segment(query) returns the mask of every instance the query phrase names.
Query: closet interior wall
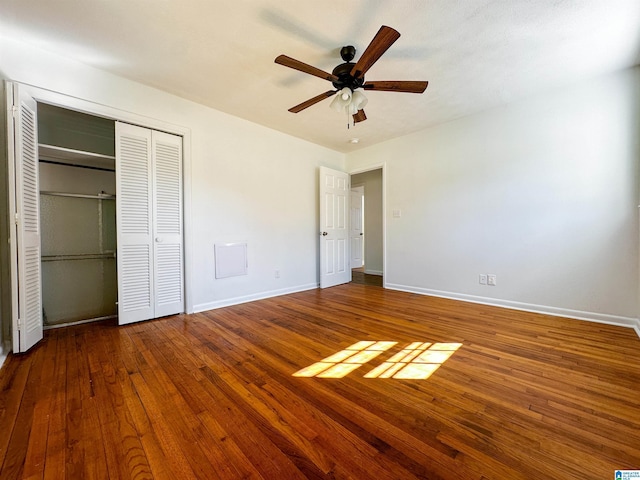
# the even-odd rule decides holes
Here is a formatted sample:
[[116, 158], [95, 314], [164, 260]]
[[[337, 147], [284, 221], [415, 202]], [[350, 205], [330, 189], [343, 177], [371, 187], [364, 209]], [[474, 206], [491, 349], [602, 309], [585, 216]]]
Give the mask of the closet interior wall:
[[116, 231], [115, 186], [115, 123], [109, 120], [44, 104], [38, 104], [38, 123], [41, 239], [43, 324], [49, 327], [111, 317], [117, 315]]

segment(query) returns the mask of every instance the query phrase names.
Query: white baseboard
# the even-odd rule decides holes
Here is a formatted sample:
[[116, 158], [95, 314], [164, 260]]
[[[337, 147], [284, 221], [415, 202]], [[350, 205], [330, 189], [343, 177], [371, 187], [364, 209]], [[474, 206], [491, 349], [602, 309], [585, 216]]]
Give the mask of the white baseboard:
[[632, 328], [640, 338], [640, 319], [636, 318], [612, 315], [554, 307], [476, 296], [409, 286], [396, 284], [387, 283], [383, 286], [389, 289], [457, 300], [530, 312], [576, 319], [624, 327]]
[[195, 305], [192, 313], [196, 313], [219, 308], [240, 304], [263, 299], [270, 298], [292, 293], [315, 289], [320, 286], [316, 283], [312, 283], [310, 284], [302, 285], [283, 289], [267, 291], [245, 296], [231, 298], [223, 300]]
[[372, 275], [383, 276], [383, 271], [373, 270], [369, 270], [365, 268], [364, 273], [367, 274]]

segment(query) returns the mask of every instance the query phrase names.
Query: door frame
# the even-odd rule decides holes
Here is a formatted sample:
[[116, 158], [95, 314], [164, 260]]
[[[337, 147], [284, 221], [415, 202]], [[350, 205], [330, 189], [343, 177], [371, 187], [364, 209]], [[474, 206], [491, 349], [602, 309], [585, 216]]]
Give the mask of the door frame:
[[9, 80], [6, 84], [15, 84], [28, 93], [38, 102], [47, 104], [109, 119], [137, 125], [154, 130], [162, 131], [183, 137], [183, 231], [184, 253], [184, 283], [185, 313], [193, 313], [192, 279], [193, 271], [192, 266], [193, 262], [191, 245], [193, 228], [191, 218], [192, 205], [191, 200], [191, 130], [185, 127], [116, 108], [34, 86]]
[[381, 170], [382, 180], [382, 240], [383, 270], [383, 288], [387, 288], [387, 254], [386, 250], [387, 242], [387, 200], [386, 169], [386, 162], [382, 162], [364, 167], [351, 169], [347, 169], [347, 173], [349, 174], [351, 180], [352, 175], [363, 173], [376, 170]]

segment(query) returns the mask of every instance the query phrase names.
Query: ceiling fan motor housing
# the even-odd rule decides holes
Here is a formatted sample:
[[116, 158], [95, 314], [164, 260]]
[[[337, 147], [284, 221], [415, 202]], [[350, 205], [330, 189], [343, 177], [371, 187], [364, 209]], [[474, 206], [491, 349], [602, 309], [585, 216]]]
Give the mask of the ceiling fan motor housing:
[[340, 54], [345, 63], [339, 65], [333, 69], [332, 74], [338, 77], [338, 81], [331, 82], [336, 89], [340, 90], [345, 87], [349, 87], [353, 92], [364, 84], [364, 76], [357, 78], [353, 77], [350, 73], [355, 64], [350, 61], [355, 57], [356, 49], [352, 46], [345, 46], [341, 49]]

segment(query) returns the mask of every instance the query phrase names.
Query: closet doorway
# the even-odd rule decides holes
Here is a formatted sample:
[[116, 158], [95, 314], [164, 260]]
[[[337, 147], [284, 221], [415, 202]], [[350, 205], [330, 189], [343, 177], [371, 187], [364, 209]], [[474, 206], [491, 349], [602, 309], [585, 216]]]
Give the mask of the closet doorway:
[[39, 160], [38, 164], [41, 241], [42, 307], [44, 328], [115, 318], [117, 314], [116, 233], [115, 125], [114, 121], [40, 103], [37, 108]]
[[[26, 351], [42, 339], [42, 329], [117, 316], [119, 325], [187, 311], [185, 280], [183, 164], [186, 130], [114, 109], [32, 87], [6, 82], [9, 106], [8, 139], [9, 215], [16, 220], [10, 230], [11, 310], [14, 354]], [[168, 126], [167, 131], [155, 130], [153, 125]]]

